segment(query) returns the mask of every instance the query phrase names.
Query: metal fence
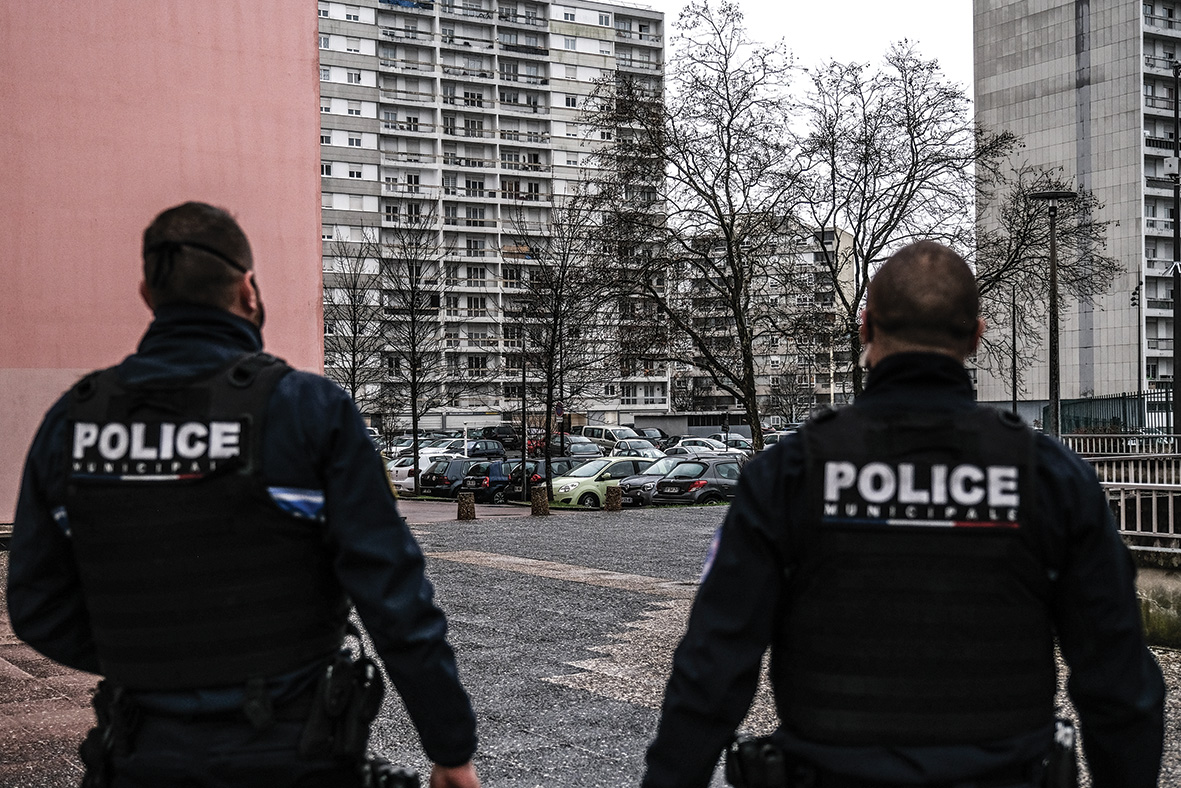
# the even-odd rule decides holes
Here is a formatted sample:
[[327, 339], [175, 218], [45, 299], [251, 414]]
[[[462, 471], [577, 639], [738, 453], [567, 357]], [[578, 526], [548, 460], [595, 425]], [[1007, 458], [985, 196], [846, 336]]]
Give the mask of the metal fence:
[[[1160, 387], [1141, 393], [1131, 393], [1102, 397], [1065, 400], [1061, 401], [1060, 422], [1061, 434], [1078, 433], [1092, 434], [1105, 433], [1130, 433], [1145, 429], [1170, 430], [1172, 407], [1172, 385], [1167, 383]], [[1042, 425], [1049, 422], [1048, 405], [1042, 409]]]
[[[1127, 542], [1133, 549], [1176, 552], [1181, 552], [1181, 456], [1175, 453], [1119, 455], [1111, 451], [1102, 451], [1102, 456], [1087, 457], [1094, 469], [1105, 492], [1117, 526]], [[1089, 440], [1101, 437], [1111, 439], [1121, 436], [1066, 436], [1073, 439], [1084, 437]], [[1143, 436], [1122, 436], [1131, 439]]]

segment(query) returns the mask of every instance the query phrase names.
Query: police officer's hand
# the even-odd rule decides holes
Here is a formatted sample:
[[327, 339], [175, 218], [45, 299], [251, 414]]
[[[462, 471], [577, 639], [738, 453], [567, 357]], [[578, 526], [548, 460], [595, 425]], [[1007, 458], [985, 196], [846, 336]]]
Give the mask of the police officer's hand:
[[465, 764], [455, 767], [445, 767], [437, 764], [433, 765], [430, 778], [429, 788], [480, 788], [480, 782], [475, 770], [473, 763], [470, 761]]

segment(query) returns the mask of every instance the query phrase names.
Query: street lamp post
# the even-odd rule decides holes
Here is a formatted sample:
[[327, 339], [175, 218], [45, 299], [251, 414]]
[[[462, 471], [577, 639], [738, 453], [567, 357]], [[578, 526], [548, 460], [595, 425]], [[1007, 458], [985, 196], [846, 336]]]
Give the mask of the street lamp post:
[[1035, 191], [1029, 195], [1031, 199], [1048, 201], [1050, 225], [1049, 250], [1049, 355], [1049, 418], [1046, 427], [1049, 433], [1056, 437], [1060, 437], [1060, 373], [1059, 350], [1059, 323], [1057, 271], [1056, 222], [1058, 202], [1077, 198], [1076, 192], [1064, 190]]
[[[1172, 418], [1169, 433], [1176, 433], [1181, 426], [1181, 399], [1178, 395], [1178, 380], [1181, 373], [1181, 339], [1178, 335], [1178, 301], [1181, 297], [1181, 93], [1181, 61], [1174, 60], [1172, 64], [1174, 87], [1173, 99], [1174, 153], [1170, 168], [1173, 180], [1173, 216], [1172, 220], [1173, 240], [1173, 255], [1172, 278], [1173, 289], [1172, 304], [1173, 328]], [[1144, 371], [1142, 367], [1139, 375], [1143, 377]]]

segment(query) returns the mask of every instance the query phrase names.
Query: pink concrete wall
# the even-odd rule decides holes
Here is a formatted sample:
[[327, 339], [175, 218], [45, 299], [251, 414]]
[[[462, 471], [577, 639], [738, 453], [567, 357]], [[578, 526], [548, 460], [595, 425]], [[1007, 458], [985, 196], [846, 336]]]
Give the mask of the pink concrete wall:
[[235, 214], [251, 240], [268, 318], [265, 334], [268, 349], [304, 369], [322, 369], [317, 10], [308, 0], [189, 0], [181, 2], [22, 0], [0, 3], [0, 97], [4, 118], [0, 135], [0, 266], [0, 523], [11, 521], [23, 458], [45, 408], [84, 371], [114, 363], [133, 350], [151, 316], [136, 294], [140, 275], [139, 247], [142, 230], [159, 210], [190, 199], [220, 205]]

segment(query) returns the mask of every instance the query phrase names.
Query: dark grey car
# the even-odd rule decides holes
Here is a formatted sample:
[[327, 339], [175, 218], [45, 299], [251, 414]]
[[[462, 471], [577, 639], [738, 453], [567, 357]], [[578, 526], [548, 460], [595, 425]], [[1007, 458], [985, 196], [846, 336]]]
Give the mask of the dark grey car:
[[682, 456], [667, 456], [658, 460], [646, 469], [643, 473], [625, 478], [620, 483], [623, 506], [642, 506], [652, 504], [658, 481], [663, 478], [677, 465], [695, 459], [714, 457], [728, 460], [733, 459], [724, 455], [702, 454], [691, 454]]
[[737, 457], [691, 459], [680, 463], [671, 469], [668, 474], [657, 482], [652, 499], [653, 503], [662, 504], [684, 503], [701, 504], [728, 501], [735, 496], [742, 461]]

